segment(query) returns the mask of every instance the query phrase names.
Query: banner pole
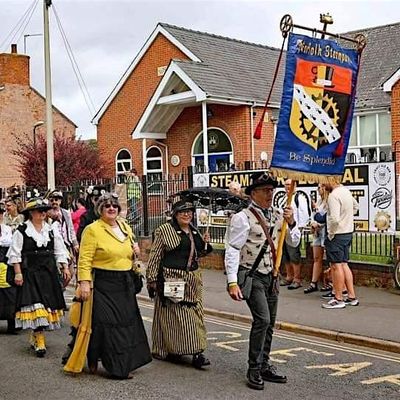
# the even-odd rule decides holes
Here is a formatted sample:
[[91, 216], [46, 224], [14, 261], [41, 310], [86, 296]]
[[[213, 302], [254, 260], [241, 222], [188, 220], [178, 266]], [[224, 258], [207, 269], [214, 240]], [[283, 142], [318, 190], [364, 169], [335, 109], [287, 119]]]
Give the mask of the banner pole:
[[[282, 226], [279, 238], [276, 255], [276, 260], [274, 268], [273, 275], [274, 277], [278, 277], [282, 258], [284, 241], [286, 236], [288, 225], [286, 220], [283, 220]], [[296, 181], [292, 180], [291, 182], [291, 186], [290, 186], [287, 198], [286, 207], [290, 206], [292, 202], [292, 200], [296, 187]]]

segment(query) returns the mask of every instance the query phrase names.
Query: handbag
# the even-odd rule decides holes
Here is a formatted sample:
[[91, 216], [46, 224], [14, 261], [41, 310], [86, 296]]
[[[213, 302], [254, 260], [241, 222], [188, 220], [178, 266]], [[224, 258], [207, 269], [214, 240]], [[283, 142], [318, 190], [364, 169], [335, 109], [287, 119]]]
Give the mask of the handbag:
[[250, 297], [252, 289], [252, 282], [253, 280], [252, 275], [250, 275], [251, 270], [239, 267], [239, 270], [237, 274], [237, 283], [240, 289], [244, 300], [248, 300]]
[[132, 269], [132, 275], [134, 287], [134, 290], [135, 294], [139, 294], [141, 291], [144, 285], [144, 277], [140, 271], [140, 268], [136, 266], [136, 269], [134, 266]]

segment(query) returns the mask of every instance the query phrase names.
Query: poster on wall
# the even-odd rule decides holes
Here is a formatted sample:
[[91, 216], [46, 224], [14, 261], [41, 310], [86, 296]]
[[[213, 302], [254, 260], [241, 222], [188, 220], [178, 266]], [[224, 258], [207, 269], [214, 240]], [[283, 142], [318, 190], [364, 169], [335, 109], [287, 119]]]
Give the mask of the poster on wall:
[[379, 163], [377, 164], [370, 164], [369, 169], [370, 183], [369, 188], [370, 192], [369, 217], [370, 221], [372, 221], [371, 231], [390, 232], [394, 232], [395, 230], [396, 219], [395, 214], [395, 176], [394, 163]]
[[[382, 163], [354, 164], [345, 166], [342, 182], [351, 192], [353, 196], [360, 205], [359, 211], [355, 216], [355, 231], [391, 233], [395, 232], [396, 222], [395, 197], [395, 171], [394, 162], [384, 162]], [[237, 171], [225, 173], [212, 173], [207, 177], [210, 187], [218, 187], [227, 189], [231, 181], [240, 183], [243, 189], [249, 184], [250, 175], [255, 171]], [[317, 199], [317, 183], [311, 180], [297, 182], [297, 191], [306, 196], [308, 204]], [[283, 186], [284, 180], [280, 177], [278, 180], [279, 184], [274, 196], [273, 205], [277, 207], [281, 206], [285, 193]], [[221, 225], [223, 220], [223, 215], [211, 215], [217, 218], [212, 225]], [[202, 216], [198, 215], [198, 221], [205, 220], [205, 213], [208, 211], [203, 209]]]

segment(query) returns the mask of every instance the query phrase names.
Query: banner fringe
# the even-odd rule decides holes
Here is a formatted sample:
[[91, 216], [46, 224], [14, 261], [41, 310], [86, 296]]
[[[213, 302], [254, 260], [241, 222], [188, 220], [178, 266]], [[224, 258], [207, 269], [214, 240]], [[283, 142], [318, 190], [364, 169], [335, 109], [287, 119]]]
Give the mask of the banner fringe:
[[301, 181], [310, 181], [323, 184], [341, 183], [342, 179], [342, 175], [322, 175], [313, 173], [309, 173], [301, 171], [297, 171], [280, 168], [270, 167], [270, 171], [275, 177], [280, 178], [287, 179], [291, 179], [298, 182]]

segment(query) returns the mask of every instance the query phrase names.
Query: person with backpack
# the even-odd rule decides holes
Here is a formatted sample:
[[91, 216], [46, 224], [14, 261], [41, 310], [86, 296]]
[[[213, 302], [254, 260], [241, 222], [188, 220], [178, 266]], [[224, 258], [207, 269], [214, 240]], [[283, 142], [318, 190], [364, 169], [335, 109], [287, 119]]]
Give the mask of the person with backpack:
[[[293, 247], [286, 243], [285, 243], [283, 247], [282, 264], [285, 265], [286, 271], [286, 278], [282, 279], [281, 286], [287, 286], [288, 290], [294, 290], [299, 288], [302, 286], [301, 281], [301, 242], [295, 247]], [[294, 218], [299, 229], [301, 232], [309, 224], [311, 213], [307, 196], [300, 192], [295, 191], [291, 206], [293, 210]], [[286, 204], [289, 191], [292, 183], [292, 179], [287, 179], [285, 182], [285, 187], [286, 195], [284, 199], [284, 204]]]

